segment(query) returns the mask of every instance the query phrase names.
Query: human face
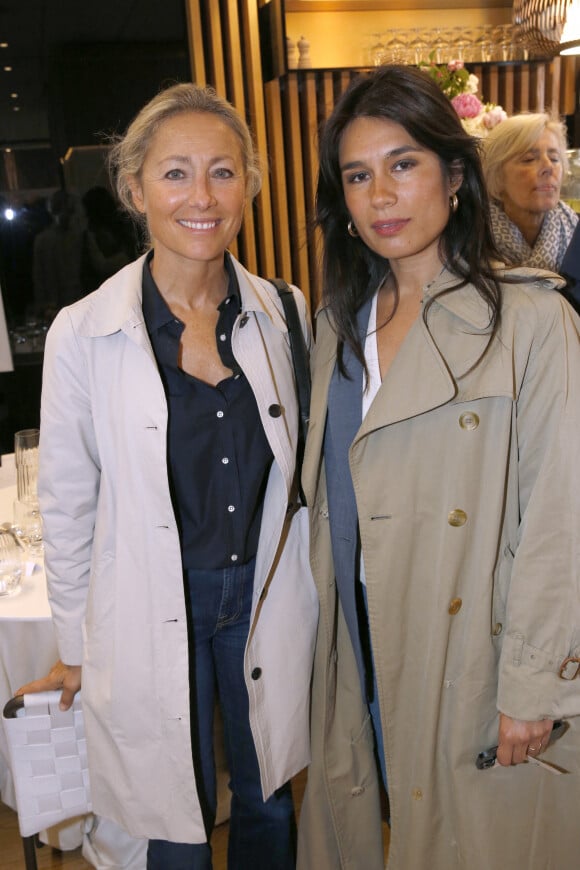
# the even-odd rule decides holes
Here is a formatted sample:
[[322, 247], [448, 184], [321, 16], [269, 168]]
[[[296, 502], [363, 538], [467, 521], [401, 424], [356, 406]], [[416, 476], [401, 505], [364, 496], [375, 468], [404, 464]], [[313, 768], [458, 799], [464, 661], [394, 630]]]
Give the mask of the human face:
[[507, 215], [517, 224], [531, 214], [542, 216], [548, 210], [555, 207], [559, 201], [563, 170], [558, 139], [552, 131], [545, 129], [532, 147], [522, 155], [505, 162], [503, 170], [503, 182], [501, 194], [503, 208]]
[[170, 117], [162, 123], [151, 140], [140, 175], [132, 180], [131, 190], [135, 206], [146, 216], [153, 247], [156, 267], [182, 267], [188, 262], [202, 262], [223, 261], [224, 253], [240, 229], [246, 198], [246, 184], [241, 143], [231, 127], [215, 114], [188, 112]]
[[339, 158], [345, 202], [360, 237], [370, 249], [391, 262], [404, 261], [411, 265], [417, 257], [428, 268], [435, 268], [440, 262], [438, 247], [440, 237], [448, 221], [450, 213], [449, 197], [461, 184], [461, 175], [452, 181], [447, 178], [440, 161], [435, 153], [418, 144], [400, 124], [383, 118], [361, 117], [352, 121], [344, 131], [339, 150]]

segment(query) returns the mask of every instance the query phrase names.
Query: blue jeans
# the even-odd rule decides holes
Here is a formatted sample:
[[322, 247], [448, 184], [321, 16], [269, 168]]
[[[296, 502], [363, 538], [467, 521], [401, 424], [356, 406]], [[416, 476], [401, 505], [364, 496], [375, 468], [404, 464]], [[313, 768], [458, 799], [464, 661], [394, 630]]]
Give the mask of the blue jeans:
[[[208, 841], [214, 824], [217, 799], [217, 789], [213, 749], [213, 715], [217, 688], [224, 724], [225, 750], [231, 778], [230, 783], [232, 794], [228, 850], [228, 869], [236, 870], [292, 870], [295, 866], [296, 830], [291, 788], [288, 782], [264, 803], [262, 796], [258, 763], [249, 721], [249, 701], [243, 673], [244, 654], [249, 628], [255, 566], [253, 561], [246, 565], [217, 570], [187, 570], [186, 577], [190, 606], [190, 663], [192, 708], [196, 718], [192, 728], [194, 763], [198, 793], [204, 816]], [[212, 870], [210, 843], [188, 844], [149, 840], [147, 870]]]

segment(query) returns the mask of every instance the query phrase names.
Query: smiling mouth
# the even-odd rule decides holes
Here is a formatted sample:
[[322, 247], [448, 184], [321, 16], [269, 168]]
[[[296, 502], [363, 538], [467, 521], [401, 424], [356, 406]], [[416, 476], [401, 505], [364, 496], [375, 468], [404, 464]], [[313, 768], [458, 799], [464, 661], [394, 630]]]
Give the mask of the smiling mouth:
[[213, 229], [218, 226], [220, 222], [219, 220], [205, 221], [197, 221], [179, 220], [178, 223], [183, 226], [190, 229], [197, 230], [209, 230]]

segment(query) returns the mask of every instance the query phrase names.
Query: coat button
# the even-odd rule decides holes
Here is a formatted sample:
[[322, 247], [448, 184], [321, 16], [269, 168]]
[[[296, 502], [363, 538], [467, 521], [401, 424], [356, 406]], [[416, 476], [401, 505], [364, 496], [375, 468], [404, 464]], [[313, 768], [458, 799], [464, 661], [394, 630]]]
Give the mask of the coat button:
[[462, 598], [455, 598], [451, 600], [448, 610], [450, 615], [454, 615], [458, 613], [462, 606]]
[[415, 800], [421, 800], [423, 797], [423, 793], [421, 788], [413, 788], [412, 791], [412, 798]]
[[262, 669], [259, 667], [255, 667], [251, 672], [251, 677], [253, 680], [257, 680], [261, 677], [262, 673]]
[[459, 509], [455, 509], [450, 511], [448, 515], [448, 522], [450, 526], [458, 527], [464, 525], [467, 521], [467, 514], [463, 510]]
[[362, 786], [356, 786], [358, 787], [353, 787], [351, 790], [351, 796], [355, 797], [360, 795], [365, 792], [365, 788]]
[[282, 412], [280, 404], [273, 404], [268, 407], [268, 412], [271, 417], [276, 418], [280, 417]]
[[480, 420], [478, 415], [474, 412], [465, 412], [460, 415], [459, 420], [459, 424], [462, 429], [468, 430], [472, 430], [476, 429], [479, 425]]
[[498, 622], [494, 624], [492, 632], [494, 636], [498, 636], [502, 633], [503, 627], [502, 623]]

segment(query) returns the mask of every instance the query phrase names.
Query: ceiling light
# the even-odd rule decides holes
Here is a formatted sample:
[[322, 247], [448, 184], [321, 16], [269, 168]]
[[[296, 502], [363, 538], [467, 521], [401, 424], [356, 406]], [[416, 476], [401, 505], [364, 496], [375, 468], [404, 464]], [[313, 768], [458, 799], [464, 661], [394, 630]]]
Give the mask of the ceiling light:
[[13, 209], [9, 207], [10, 208], [6, 208], [4, 212], [4, 216], [7, 221], [11, 221], [15, 218], [15, 213]]
[[2, 48], [4, 49], [9, 47], [9, 43], [5, 42], [1, 42], [0, 44], [0, 48]]
[[13, 70], [12, 66], [4, 66], [3, 69], [4, 71], [9, 72]]
[[13, 111], [16, 112], [20, 111], [20, 107], [18, 106], [13, 106]]
[[17, 99], [19, 95], [17, 94], [19, 93], [11, 93], [10, 95], [12, 99]]

